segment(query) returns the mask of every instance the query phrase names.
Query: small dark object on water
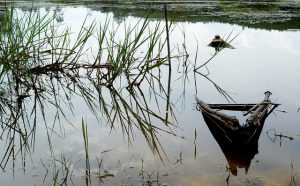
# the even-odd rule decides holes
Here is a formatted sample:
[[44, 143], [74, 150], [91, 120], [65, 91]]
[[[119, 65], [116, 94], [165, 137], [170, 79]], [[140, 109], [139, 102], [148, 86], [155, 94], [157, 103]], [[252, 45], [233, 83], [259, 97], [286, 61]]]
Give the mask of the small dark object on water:
[[215, 48], [216, 51], [218, 51], [223, 48], [227, 48], [234, 49], [236, 48], [234, 47], [225, 41], [218, 35], [216, 35], [208, 45], [209, 46]]

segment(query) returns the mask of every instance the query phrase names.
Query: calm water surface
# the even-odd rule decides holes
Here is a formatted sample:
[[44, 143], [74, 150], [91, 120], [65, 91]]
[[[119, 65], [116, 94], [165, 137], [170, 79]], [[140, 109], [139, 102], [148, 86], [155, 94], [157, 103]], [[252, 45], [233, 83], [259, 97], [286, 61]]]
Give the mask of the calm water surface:
[[[85, 164], [81, 125], [81, 118], [85, 119], [88, 124], [90, 157], [92, 172], [97, 172], [98, 168], [96, 157], [103, 160], [102, 169], [112, 173], [115, 177], [108, 177], [104, 183], [100, 182], [98, 177], [92, 177], [92, 185], [146, 185], [147, 181], [152, 180], [154, 185], [160, 184], [173, 185], [226, 185], [226, 178], [229, 185], [289, 185], [295, 175], [295, 184], [299, 186], [300, 156], [300, 113], [296, 111], [300, 106], [300, 77], [299, 73], [300, 65], [300, 32], [296, 30], [292, 31], [260, 30], [244, 28], [237, 25], [213, 23], [202, 23], [176, 22], [170, 37], [174, 48], [176, 43], [182, 44], [184, 38], [182, 33], [184, 29], [186, 49], [190, 55], [189, 59], [193, 61], [196, 55], [197, 43], [199, 48], [198, 52], [197, 65], [202, 64], [214, 54], [214, 50], [206, 46], [216, 34], [227, 36], [232, 32], [231, 38], [240, 33], [240, 34], [232, 43], [236, 48], [235, 50], [227, 49], [220, 52], [207, 66], [210, 73], [209, 77], [231, 95], [237, 103], [255, 103], [263, 99], [264, 92], [268, 90], [272, 92], [271, 101], [282, 104], [273, 115], [272, 113], [267, 119], [259, 141], [258, 153], [252, 161], [247, 174], [244, 169], [239, 169], [237, 176], [230, 175], [230, 172], [226, 169], [227, 161], [219, 146], [211, 134], [203, 120], [201, 113], [195, 109], [195, 95], [210, 103], [226, 103], [226, 99], [220, 95], [213, 85], [202, 77], [196, 77], [197, 85], [195, 89], [193, 75], [189, 75], [191, 81], [186, 84], [184, 102], [180, 101], [176, 102], [183, 91], [182, 81], [175, 78], [181, 76], [179, 69], [174, 75], [172, 86], [172, 100], [176, 105], [177, 109], [178, 128], [173, 129], [177, 136], [161, 133], [159, 137], [167, 157], [161, 161], [158, 156], [152, 153], [139, 131], [134, 131], [134, 138], [130, 144], [119, 129], [112, 130], [103, 122], [99, 123], [81, 101], [74, 102], [75, 112], [74, 116], [70, 115], [69, 119], [74, 126], [64, 125], [64, 135], [52, 135], [52, 142], [55, 158], [59, 159], [62, 153], [73, 168], [72, 181], [68, 181], [69, 184], [81, 185], [85, 184], [84, 175]], [[47, 140], [47, 136], [43, 125], [37, 129], [36, 144], [34, 152], [28, 159], [25, 174], [20, 163], [13, 176], [9, 165], [5, 172], [1, 172], [1, 185], [50, 185], [53, 178], [53, 165]], [[94, 20], [98, 22], [104, 21], [107, 16], [113, 18], [113, 14], [108, 14], [81, 7], [59, 8], [59, 21], [76, 32], [85, 18], [90, 22]], [[273, 142], [265, 132], [270, 131], [269, 136], [274, 138], [274, 130], [278, 133], [293, 137], [293, 140], [276, 138]], [[113, 20], [119, 23], [135, 24], [140, 18], [127, 17], [122, 20]], [[41, 8], [40, 12], [54, 11], [54, 6], [49, 9]], [[93, 40], [88, 44], [93, 47]], [[197, 134], [194, 144], [195, 130]]]

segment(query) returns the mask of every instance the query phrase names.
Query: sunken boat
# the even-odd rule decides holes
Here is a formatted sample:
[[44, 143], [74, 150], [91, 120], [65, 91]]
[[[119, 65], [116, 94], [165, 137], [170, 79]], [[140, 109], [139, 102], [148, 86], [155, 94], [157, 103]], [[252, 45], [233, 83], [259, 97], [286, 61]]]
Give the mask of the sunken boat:
[[[251, 161], [258, 152], [258, 141], [262, 130], [264, 125], [265, 120], [268, 116], [279, 104], [273, 103], [269, 99], [271, 92], [267, 91], [263, 100], [256, 104], [209, 104], [196, 97], [197, 105], [197, 109], [201, 111], [205, 122], [224, 154], [228, 162], [228, 168], [233, 175], [237, 175], [238, 168], [244, 168], [246, 175], [251, 163]], [[240, 124], [239, 120], [234, 116], [229, 115], [222, 112], [221, 110], [230, 112], [231, 111], [236, 111], [241, 112], [247, 118], [243, 124]]]

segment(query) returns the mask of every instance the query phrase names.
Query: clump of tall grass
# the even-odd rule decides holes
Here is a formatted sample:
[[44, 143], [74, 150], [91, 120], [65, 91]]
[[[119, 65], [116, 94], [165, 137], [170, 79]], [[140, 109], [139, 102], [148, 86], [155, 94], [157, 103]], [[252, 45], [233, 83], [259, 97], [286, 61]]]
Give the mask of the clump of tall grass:
[[[1, 87], [3, 94], [0, 99], [0, 109], [2, 113], [0, 118], [2, 130], [2, 134], [6, 139], [6, 149], [0, 166], [5, 167], [10, 157], [16, 158], [15, 156], [26, 153], [34, 144], [34, 138], [37, 125], [37, 117], [41, 116], [46, 124], [46, 115], [45, 104], [49, 103], [57, 109], [54, 121], [60, 120], [60, 117], [64, 117], [64, 112], [61, 108], [63, 103], [67, 104], [64, 99], [60, 98], [63, 91], [71, 90], [66, 85], [60, 86], [62, 83], [71, 82], [70, 78], [63, 82], [61, 81], [62, 75], [68, 75], [67, 70], [76, 63], [82, 52], [87, 39], [91, 36], [94, 24], [87, 27], [83, 26], [84, 31], [80, 32], [75, 43], [71, 45], [69, 39], [70, 32], [66, 28], [63, 32], [57, 33], [58, 28], [55, 24], [53, 17], [32, 12], [23, 14], [17, 13], [12, 9], [7, 11], [1, 24], [6, 30], [0, 34], [0, 75]], [[69, 96], [66, 91], [65, 97]]]
[[[92, 112], [99, 120], [104, 119], [111, 128], [119, 124], [128, 140], [133, 138], [133, 129], [137, 128], [141, 131], [153, 152], [158, 152], [161, 147], [156, 133], [161, 130], [168, 132], [168, 130], [160, 126], [160, 122], [170, 125], [170, 121], [160, 113], [161, 102], [165, 102], [170, 93], [166, 87], [170, 86], [163, 81], [162, 76], [163, 65], [169, 65], [169, 59], [176, 56], [168, 56], [164, 50], [166, 44], [165, 27], [159, 22], [153, 27], [148, 26], [151, 21], [147, 18], [134, 25], [124, 25], [125, 31], [123, 39], [118, 39], [118, 28], [110, 27], [112, 23], [109, 19], [98, 25], [94, 22], [88, 25], [85, 21], [73, 41], [70, 37], [74, 36], [69, 28], [63, 28], [56, 23], [51, 15], [44, 15], [32, 12], [27, 13], [21, 12], [16, 13], [14, 8], [6, 11], [5, 19], [0, 23], [6, 28], [4, 32], [0, 33], [0, 79], [1, 83], [0, 106], [0, 124], [2, 128], [1, 137], [6, 138], [6, 150], [2, 155], [1, 166], [4, 170], [10, 158], [14, 158], [19, 155], [23, 157], [34, 148], [35, 134], [38, 122], [44, 123], [47, 133], [51, 152], [51, 137], [56, 124], [61, 127], [62, 119], [67, 120], [66, 109], [73, 110], [72, 102], [74, 97], [79, 96], [83, 99]], [[98, 40], [97, 53], [92, 60], [87, 61], [85, 56], [88, 48], [87, 43], [92, 37]], [[48, 107], [56, 109], [51, 125], [47, 117], [47, 110]], [[144, 94], [146, 89], [150, 97]], [[37, 121], [40, 116], [43, 121]], [[171, 107], [170, 112], [174, 112]]]
[[[188, 55], [184, 44], [183, 48], [177, 47], [177, 51], [170, 48], [169, 27], [173, 26], [167, 20], [165, 25], [158, 21], [151, 26], [148, 18], [142, 19], [133, 25], [127, 23], [116, 25], [108, 18], [103, 22], [99, 23], [93, 22], [88, 24], [86, 19], [82, 24], [81, 28], [77, 34], [72, 33], [71, 28], [63, 27], [56, 22], [53, 15], [42, 15], [37, 12], [16, 12], [13, 8], [6, 11], [5, 17], [0, 22], [5, 31], [0, 33], [0, 113], [1, 137], [5, 139], [5, 150], [2, 154], [1, 166], [3, 170], [11, 158], [21, 156], [24, 166], [26, 154], [34, 151], [35, 133], [39, 123], [44, 123], [48, 138], [50, 149], [52, 153], [51, 137], [56, 127], [63, 131], [62, 119], [68, 122], [67, 111], [73, 111], [73, 101], [79, 97], [83, 100], [90, 110], [99, 121], [104, 120], [111, 129], [120, 126], [125, 138], [130, 142], [134, 135], [134, 130], [138, 129], [143, 135], [153, 152], [157, 152], [161, 158], [163, 151], [157, 135], [159, 131], [173, 134], [171, 128], [176, 122], [174, 105], [171, 100], [171, 75], [172, 71], [171, 64], [176, 60], [183, 64], [184, 72], [188, 72], [187, 61]], [[96, 53], [89, 53], [88, 41], [97, 38]], [[55, 110], [51, 123], [49, 122], [47, 109]], [[83, 131], [87, 140], [87, 126], [84, 124]], [[222, 89], [214, 84], [221, 93]], [[197, 72], [200, 67], [193, 67]], [[162, 106], [166, 113], [162, 113]], [[187, 75], [183, 77], [188, 81]]]

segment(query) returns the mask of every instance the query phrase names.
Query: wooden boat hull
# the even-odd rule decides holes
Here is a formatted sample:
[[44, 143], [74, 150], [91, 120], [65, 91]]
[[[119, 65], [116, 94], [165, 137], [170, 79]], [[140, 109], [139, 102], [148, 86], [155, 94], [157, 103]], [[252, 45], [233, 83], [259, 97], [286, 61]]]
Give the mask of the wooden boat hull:
[[[258, 152], [258, 141], [266, 119], [268, 116], [279, 104], [274, 104], [269, 101], [270, 92], [266, 92], [264, 100], [258, 104], [208, 104], [197, 98], [198, 107], [201, 111], [205, 122], [210, 131], [217, 142], [218, 143], [228, 162], [229, 168], [233, 175], [237, 175], [237, 168], [245, 168], [246, 174], [251, 164], [251, 161]], [[251, 114], [246, 121], [245, 125], [240, 125], [239, 121], [233, 116], [229, 116], [214, 110], [215, 109], [222, 110], [231, 110], [248, 112], [245, 114]]]

